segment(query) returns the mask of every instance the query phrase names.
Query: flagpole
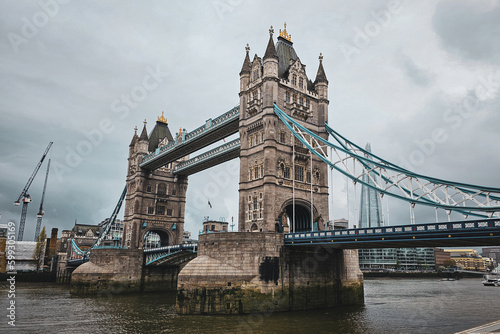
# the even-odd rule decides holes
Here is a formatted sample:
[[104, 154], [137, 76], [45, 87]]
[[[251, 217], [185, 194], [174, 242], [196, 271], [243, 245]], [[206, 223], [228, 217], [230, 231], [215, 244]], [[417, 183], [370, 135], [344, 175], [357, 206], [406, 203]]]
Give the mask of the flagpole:
[[207, 208], [205, 218], [206, 216], [208, 220], [208, 214], [209, 208], [212, 208], [212, 206], [209, 200], [208, 201]]

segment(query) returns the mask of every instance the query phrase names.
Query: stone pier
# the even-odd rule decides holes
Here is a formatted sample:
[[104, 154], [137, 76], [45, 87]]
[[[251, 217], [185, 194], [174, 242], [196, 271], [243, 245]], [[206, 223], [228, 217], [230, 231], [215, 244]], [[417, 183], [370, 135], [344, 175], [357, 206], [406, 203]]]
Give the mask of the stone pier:
[[141, 291], [141, 285], [143, 261], [143, 254], [142, 250], [119, 249], [95, 249], [91, 252], [89, 261], [81, 265], [73, 271], [71, 278], [70, 291], [73, 294], [96, 294], [105, 292], [108, 293], [121, 293]]
[[238, 233], [217, 233], [200, 235], [199, 242], [198, 257], [187, 264], [179, 273], [177, 287], [177, 312], [181, 314], [241, 314], [258, 312], [302, 310], [343, 305], [362, 304], [364, 300], [362, 275], [358, 267], [357, 251], [317, 247], [284, 247], [283, 234], [270, 233], [236, 232]]
[[83, 264], [74, 270], [71, 276], [70, 292], [73, 294], [82, 295], [100, 294], [104, 293], [119, 294], [134, 292], [151, 291], [176, 291], [177, 285], [177, 277], [184, 264], [180, 265], [150, 267], [144, 266], [144, 254], [142, 250], [138, 249], [134, 250], [128, 249], [95, 249], [91, 251], [89, 262]]

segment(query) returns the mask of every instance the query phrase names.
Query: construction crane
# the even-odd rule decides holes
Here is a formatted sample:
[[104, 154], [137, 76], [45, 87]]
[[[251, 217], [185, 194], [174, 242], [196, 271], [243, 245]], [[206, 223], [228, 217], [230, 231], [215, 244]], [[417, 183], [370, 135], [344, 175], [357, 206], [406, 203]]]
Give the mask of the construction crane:
[[49, 173], [51, 159], [49, 157], [45, 178], [44, 185], [42, 193], [41, 201], [39, 211], [37, 215], [37, 221], [34, 241], [37, 241], [38, 236], [40, 232], [41, 225], [43, 216], [44, 215], [43, 206], [44, 199], [46, 187], [47, 185], [47, 181]]
[[20, 223], [19, 228], [18, 234], [17, 241], [22, 241], [23, 239], [24, 229], [27, 211], [28, 205], [31, 201], [31, 196], [27, 193], [29, 188], [35, 177], [45, 158], [53, 143], [54, 142], [49, 142], [49, 143], [43, 155], [29, 179], [27, 183], [18, 198], [14, 203], [16, 205], [20, 205], [22, 199], [23, 204]]

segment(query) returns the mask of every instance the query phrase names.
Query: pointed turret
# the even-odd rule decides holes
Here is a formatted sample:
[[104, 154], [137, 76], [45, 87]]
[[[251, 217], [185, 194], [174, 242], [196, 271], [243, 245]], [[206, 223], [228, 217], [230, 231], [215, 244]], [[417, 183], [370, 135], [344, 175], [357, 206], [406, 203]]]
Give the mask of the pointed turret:
[[[263, 78], [278, 78], [278, 56], [273, 41], [273, 36], [274, 30], [272, 25], [269, 30], [270, 37], [266, 51], [263, 60]], [[271, 103], [273, 102], [275, 101], [271, 101]]]
[[139, 138], [139, 141], [143, 141], [144, 140], [148, 141], [148, 136], [146, 128], [146, 124], [147, 124], [146, 120], [144, 120], [144, 126], [141, 134]]
[[135, 132], [133, 136], [132, 140], [129, 146], [130, 147], [134, 147], [139, 138], [137, 134], [137, 126], [134, 128]]
[[278, 59], [278, 57], [275, 46], [273, 40], [273, 36], [274, 30], [272, 26], [271, 26], [269, 31], [270, 35], [270, 38], [266, 49], [265, 54], [263, 59], [265, 60], [269, 58], [274, 58]]
[[250, 74], [251, 70], [251, 64], [249, 56], [250, 47], [247, 43], [245, 50], [246, 48], [246, 54], [242, 68], [239, 74], [240, 74], [240, 77], [243, 74]]
[[321, 53], [320, 52], [319, 61], [319, 65], [316, 77], [314, 84], [320, 83], [326, 83], [328, 86], [328, 82], [322, 63], [323, 57]]
[[318, 119], [321, 125], [328, 121], [328, 103], [329, 105], [328, 96], [328, 81], [322, 64], [323, 56], [320, 52], [319, 59], [319, 65], [315, 81], [314, 82], [314, 88], [318, 95]]
[[241, 70], [239, 76], [240, 74], [240, 92], [245, 90], [249, 87], [248, 86], [250, 80], [251, 66], [249, 55], [250, 48], [248, 44], [245, 46], [246, 54], [244, 62]]
[[148, 151], [149, 141], [148, 136], [146, 128], [146, 124], [147, 124], [146, 120], [144, 120], [144, 126], [141, 134], [137, 141], [137, 142], [135, 146], [136, 152], [142, 154], [147, 154], [150, 152]]

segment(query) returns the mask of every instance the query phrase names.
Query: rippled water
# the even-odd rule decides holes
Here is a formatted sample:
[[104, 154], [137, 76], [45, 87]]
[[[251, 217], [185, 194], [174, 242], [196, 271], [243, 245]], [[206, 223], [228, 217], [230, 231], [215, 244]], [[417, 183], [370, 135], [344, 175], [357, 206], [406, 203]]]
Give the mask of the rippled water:
[[349, 334], [372, 333], [453, 333], [500, 319], [500, 287], [483, 287], [480, 279], [465, 279], [458, 281], [441, 281], [434, 279], [378, 279], [365, 281], [365, 306], [347, 307], [299, 312], [260, 314], [237, 316], [182, 316], [175, 314], [175, 293], [153, 293], [116, 296], [74, 297], [69, 294], [68, 287], [52, 284], [17, 284], [16, 289], [16, 328], [7, 326], [7, 294], [4, 288], [0, 294], [1, 306], [0, 333], [316, 333], [336, 333]]

